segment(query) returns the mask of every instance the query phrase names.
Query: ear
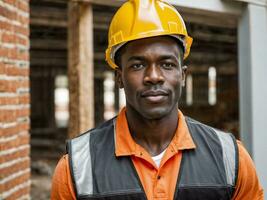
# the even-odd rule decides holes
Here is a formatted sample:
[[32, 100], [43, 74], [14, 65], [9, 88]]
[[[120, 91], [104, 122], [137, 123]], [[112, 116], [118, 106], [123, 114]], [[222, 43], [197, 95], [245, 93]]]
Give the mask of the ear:
[[124, 87], [122, 79], [122, 70], [118, 68], [117, 70], [116, 68], [115, 75], [115, 80], [119, 87], [120, 88], [124, 88]]
[[187, 69], [187, 66], [183, 65], [185, 66], [182, 66], [182, 85], [184, 88], [185, 84], [185, 81]]

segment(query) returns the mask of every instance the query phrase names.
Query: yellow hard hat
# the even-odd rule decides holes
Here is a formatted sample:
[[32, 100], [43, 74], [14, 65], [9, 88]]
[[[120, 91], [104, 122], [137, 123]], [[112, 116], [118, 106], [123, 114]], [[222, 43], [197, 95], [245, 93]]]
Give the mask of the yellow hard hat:
[[108, 47], [106, 50], [106, 60], [112, 69], [118, 68], [114, 61], [114, 56], [116, 51], [124, 44], [129, 41], [150, 37], [166, 35], [173, 36], [177, 38], [182, 41], [184, 48], [184, 59], [189, 55], [190, 49], [193, 39], [189, 36], [188, 36], [185, 24], [181, 16], [175, 8], [162, 0], [129, 0], [122, 5], [119, 9], [114, 16], [112, 20], [109, 28], [108, 39]]

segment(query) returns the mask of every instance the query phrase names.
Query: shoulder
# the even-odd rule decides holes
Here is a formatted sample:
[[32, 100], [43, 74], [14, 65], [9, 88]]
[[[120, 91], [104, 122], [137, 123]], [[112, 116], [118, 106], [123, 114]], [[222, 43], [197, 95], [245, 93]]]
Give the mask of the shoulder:
[[263, 190], [260, 184], [259, 179], [256, 172], [256, 169], [252, 160], [249, 154], [241, 142], [237, 140], [238, 149], [239, 157], [239, 163], [238, 178], [235, 191], [234, 198], [236, 200], [247, 199], [258, 200], [262, 200], [264, 199], [263, 194]]
[[55, 169], [54, 174], [52, 179], [51, 198], [52, 199], [60, 199], [71, 200], [76, 199], [75, 197], [75, 193], [73, 187], [71, 178], [70, 174], [69, 165], [69, 159], [67, 154], [60, 159]]
[[231, 133], [223, 131], [200, 122], [191, 118], [187, 117], [185, 118], [186, 122], [190, 132], [193, 138], [196, 138], [204, 140], [208, 140], [208, 141], [217, 143], [218, 145], [222, 145], [224, 149], [225, 148], [227, 149], [230, 147], [235, 149], [236, 151], [237, 149], [237, 145], [235, 137]]
[[101, 124], [95, 128], [89, 130], [83, 133], [78, 136], [67, 141], [67, 151], [69, 151], [70, 144], [71, 145], [78, 145], [82, 146], [86, 145], [87, 142], [88, 144], [88, 141], [93, 141], [93, 143], [98, 143], [96, 142], [102, 141], [106, 138], [109, 138], [113, 133], [114, 128], [114, 124], [116, 120], [116, 117], [113, 118]]

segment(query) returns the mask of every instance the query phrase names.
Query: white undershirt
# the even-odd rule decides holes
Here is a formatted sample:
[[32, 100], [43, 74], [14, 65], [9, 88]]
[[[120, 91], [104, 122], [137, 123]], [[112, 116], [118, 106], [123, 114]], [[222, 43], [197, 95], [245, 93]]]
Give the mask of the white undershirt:
[[166, 150], [165, 148], [165, 150], [158, 155], [157, 155], [153, 157], [152, 158], [158, 168], [160, 165], [160, 163]]

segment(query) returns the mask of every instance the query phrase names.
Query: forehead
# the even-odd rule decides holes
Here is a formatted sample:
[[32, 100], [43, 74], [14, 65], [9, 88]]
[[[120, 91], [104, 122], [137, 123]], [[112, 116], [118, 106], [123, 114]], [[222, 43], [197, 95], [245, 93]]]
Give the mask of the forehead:
[[132, 41], [126, 44], [123, 48], [122, 55], [127, 57], [130, 56], [151, 54], [156, 55], [163, 55], [167, 53], [169, 54], [173, 54], [178, 57], [180, 56], [181, 52], [181, 47], [177, 40], [169, 36], [160, 36], [158, 37], [154, 37], [141, 39]]

